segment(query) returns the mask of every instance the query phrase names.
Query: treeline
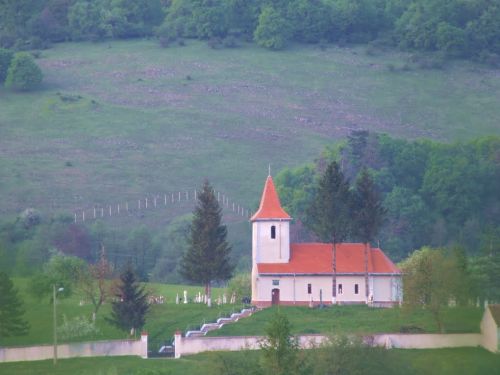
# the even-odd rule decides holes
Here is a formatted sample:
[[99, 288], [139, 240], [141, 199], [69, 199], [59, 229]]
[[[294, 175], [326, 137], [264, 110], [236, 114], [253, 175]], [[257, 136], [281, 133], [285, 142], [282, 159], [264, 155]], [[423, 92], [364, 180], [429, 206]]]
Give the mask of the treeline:
[[500, 50], [500, 3], [488, 0], [218, 0], [20, 0], [0, 2], [0, 46], [19, 49], [41, 48], [52, 42], [157, 36], [164, 46], [177, 39], [195, 38], [219, 41], [227, 47], [235, 46], [238, 39], [253, 40], [261, 46], [272, 49], [283, 49], [289, 42], [314, 43], [363, 43], [375, 41], [381, 44], [423, 51], [438, 51], [452, 57], [472, 57], [487, 61], [497, 61]]
[[149, 280], [172, 282], [184, 281], [177, 271], [179, 260], [185, 250], [189, 221], [181, 218], [173, 222], [161, 233], [153, 231], [144, 226], [140, 226], [128, 232], [111, 229], [101, 222], [97, 222], [89, 226], [74, 223], [72, 217], [63, 215], [47, 218], [35, 209], [27, 209], [16, 218], [4, 220], [0, 225], [0, 270], [12, 275], [21, 276], [30, 276], [40, 270], [42, 266], [58, 255], [77, 257], [91, 264], [98, 262], [103, 252], [113, 272], [118, 273], [129, 262], [134, 268], [139, 278], [144, 281]]
[[312, 235], [305, 229], [312, 221], [308, 208], [314, 199], [316, 182], [330, 160], [336, 160], [341, 164], [344, 173], [352, 182], [356, 180], [363, 167], [367, 166], [383, 198], [383, 205], [387, 211], [385, 222], [376, 241], [396, 261], [403, 259], [414, 250], [426, 246], [439, 247], [457, 245], [464, 247], [469, 255], [479, 255], [498, 252], [500, 248], [500, 139], [494, 136], [477, 139], [466, 143], [445, 144], [426, 140], [408, 141], [366, 131], [356, 131], [351, 134], [345, 142], [335, 147], [326, 149], [316, 162], [292, 169], [286, 169], [279, 173], [275, 180], [284, 206], [297, 221], [294, 234], [299, 241], [310, 240]]

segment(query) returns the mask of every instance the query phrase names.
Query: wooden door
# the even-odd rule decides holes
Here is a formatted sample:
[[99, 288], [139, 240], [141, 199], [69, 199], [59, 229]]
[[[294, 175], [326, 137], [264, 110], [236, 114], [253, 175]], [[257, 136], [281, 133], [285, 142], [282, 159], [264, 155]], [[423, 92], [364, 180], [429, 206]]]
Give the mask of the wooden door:
[[276, 305], [280, 303], [280, 290], [276, 288], [274, 289], [272, 289], [272, 305]]

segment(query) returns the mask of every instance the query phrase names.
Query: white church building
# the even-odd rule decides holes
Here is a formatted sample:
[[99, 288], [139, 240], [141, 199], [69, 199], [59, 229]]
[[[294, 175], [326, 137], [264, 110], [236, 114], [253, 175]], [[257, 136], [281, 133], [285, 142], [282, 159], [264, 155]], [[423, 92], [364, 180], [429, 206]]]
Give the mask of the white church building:
[[367, 303], [377, 306], [391, 306], [401, 302], [402, 295], [401, 272], [384, 253], [381, 249], [369, 247], [365, 258], [365, 248], [363, 243], [337, 243], [336, 262], [335, 292], [333, 288], [333, 244], [321, 243], [290, 243], [290, 226], [291, 218], [282, 207], [271, 176], [268, 175], [258, 211], [251, 217], [252, 227], [252, 304], [263, 308], [274, 304], [293, 305], [344, 304]]

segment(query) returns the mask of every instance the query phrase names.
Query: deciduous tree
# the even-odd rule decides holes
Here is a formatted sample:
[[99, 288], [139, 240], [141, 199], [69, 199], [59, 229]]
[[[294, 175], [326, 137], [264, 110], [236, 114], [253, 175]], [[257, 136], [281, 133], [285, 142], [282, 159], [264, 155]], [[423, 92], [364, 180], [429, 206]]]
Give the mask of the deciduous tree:
[[21, 52], [15, 54], [10, 64], [5, 82], [5, 86], [10, 89], [15, 90], [24, 91], [33, 90], [41, 84], [43, 77], [42, 71], [35, 62], [32, 56], [27, 53]]
[[297, 339], [291, 335], [291, 325], [287, 317], [282, 313], [277, 311], [268, 324], [265, 330], [266, 335], [264, 340], [261, 344], [262, 356], [262, 368], [265, 374], [282, 375], [294, 374], [297, 373], [298, 358], [297, 356], [299, 347]]
[[78, 289], [83, 295], [86, 298], [91, 302], [94, 307], [94, 310], [92, 316], [93, 320], [94, 320], [102, 304], [108, 299], [110, 292], [109, 278], [111, 277], [111, 268], [105, 256], [104, 249], [102, 249], [101, 256], [97, 263], [89, 265], [79, 273]]
[[460, 272], [460, 267], [457, 261], [457, 258], [446, 253], [445, 249], [434, 249], [427, 247], [416, 251], [400, 265], [403, 272], [403, 283], [404, 307], [412, 309], [419, 308], [427, 308], [432, 314], [440, 332], [444, 332], [444, 325], [442, 315], [442, 311], [444, 307], [448, 306], [451, 300], [457, 300], [457, 292], [460, 292], [459, 287], [466, 276]]

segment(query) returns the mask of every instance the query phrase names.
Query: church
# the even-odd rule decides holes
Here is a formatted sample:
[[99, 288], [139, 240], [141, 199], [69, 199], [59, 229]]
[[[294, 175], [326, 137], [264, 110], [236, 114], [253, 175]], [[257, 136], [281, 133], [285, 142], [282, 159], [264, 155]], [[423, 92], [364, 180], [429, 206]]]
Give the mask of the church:
[[389, 307], [402, 302], [402, 273], [380, 249], [369, 247], [365, 256], [365, 246], [361, 243], [342, 243], [336, 245], [336, 272], [334, 278], [333, 267], [333, 245], [326, 243], [290, 243], [290, 223], [292, 219], [282, 207], [271, 176], [269, 175], [266, 181], [258, 211], [251, 217], [252, 227], [252, 304], [261, 307], [276, 305], [304, 305], [315, 306], [321, 304], [369, 304], [373, 306]]

